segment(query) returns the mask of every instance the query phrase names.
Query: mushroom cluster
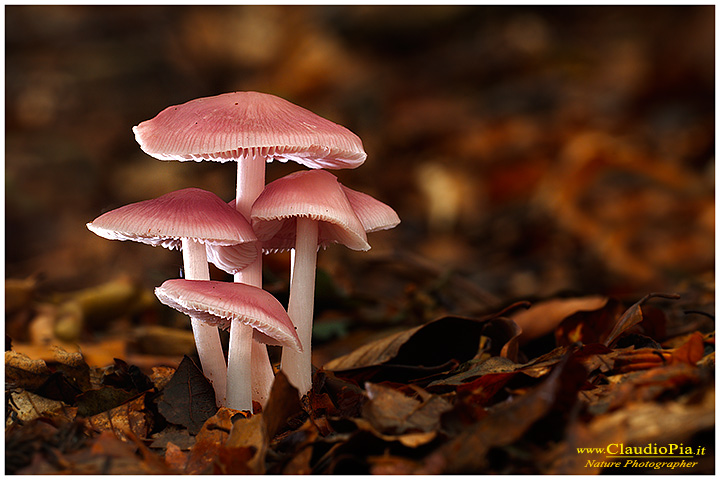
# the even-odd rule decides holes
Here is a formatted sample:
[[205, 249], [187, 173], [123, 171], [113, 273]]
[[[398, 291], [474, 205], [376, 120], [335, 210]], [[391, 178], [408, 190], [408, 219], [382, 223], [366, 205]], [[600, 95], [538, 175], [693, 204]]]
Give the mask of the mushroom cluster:
[[[183, 251], [185, 279], [169, 279], [154, 291], [161, 302], [190, 316], [201, 368], [213, 386], [218, 405], [251, 412], [253, 400], [264, 406], [275, 374], [264, 344], [283, 346], [281, 368], [302, 396], [312, 388], [311, 345], [317, 249], [338, 242], [354, 250], [368, 250], [367, 233], [395, 227], [401, 221], [393, 209], [368, 195], [343, 186], [327, 169], [357, 168], [367, 159], [360, 139], [347, 129], [274, 95], [255, 92], [237, 92], [196, 99], [167, 109], [132, 128], [142, 151], [160, 160], [237, 162], [236, 198], [227, 203], [212, 193], [192, 187], [109, 211], [87, 225], [90, 230], [107, 239], [131, 240]], [[290, 298], [286, 309], [262, 287], [262, 255], [291, 250]], [[265, 185], [265, 165], [274, 160], [295, 162], [310, 169], [298, 171]], [[210, 281], [208, 261], [233, 276], [234, 282]], [[230, 337], [226, 362], [217, 328], [229, 329]]]

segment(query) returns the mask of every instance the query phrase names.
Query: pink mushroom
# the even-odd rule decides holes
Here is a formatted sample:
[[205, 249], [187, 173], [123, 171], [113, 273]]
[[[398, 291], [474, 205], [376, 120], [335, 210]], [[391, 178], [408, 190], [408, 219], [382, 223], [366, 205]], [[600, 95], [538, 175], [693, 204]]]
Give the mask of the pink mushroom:
[[[101, 237], [114, 240], [130, 240], [171, 249], [177, 248], [182, 250], [185, 275], [186, 279], [201, 280], [210, 280], [205, 245], [227, 246], [238, 245], [234, 250], [237, 269], [254, 262], [257, 253], [256, 238], [249, 224], [242, 215], [213, 193], [196, 188], [189, 188], [166, 194], [157, 198], [127, 205], [103, 214], [87, 225], [89, 229]], [[208, 325], [196, 317], [190, 316], [198, 353], [204, 373], [214, 387], [218, 403], [224, 406], [226, 394], [226, 364], [217, 328]]]
[[[360, 139], [347, 129], [283, 99], [269, 94], [254, 92], [236, 92], [196, 99], [180, 105], [168, 107], [152, 119], [143, 122], [133, 128], [137, 142], [146, 153], [161, 160], [202, 161], [237, 161], [236, 207], [249, 221], [251, 206], [263, 189], [265, 181], [265, 164], [275, 159], [285, 162], [291, 160], [311, 168], [355, 168], [362, 164], [366, 157]], [[246, 381], [252, 363], [253, 391], [261, 404], [266, 400], [273, 376], [266, 351], [261, 351], [251, 341], [250, 329], [243, 329], [238, 323], [231, 327], [228, 365], [228, 406], [241, 409], [249, 400], [242, 397], [240, 384]], [[235, 274], [235, 281], [262, 287], [261, 254], [256, 261], [241, 272]]]
[[394, 228], [400, 221], [396, 213], [388, 206], [367, 195], [342, 186], [334, 175], [322, 170], [296, 172], [268, 184], [253, 206], [252, 215], [252, 225], [265, 250], [269, 252], [294, 248], [288, 313], [296, 327], [303, 349], [302, 354], [283, 350], [281, 367], [292, 384], [298, 388], [301, 396], [311, 389], [311, 345], [317, 251], [319, 246], [325, 247], [333, 243], [341, 243], [354, 250], [367, 250], [371, 248], [367, 241], [366, 232]]
[[186, 314], [199, 318], [208, 324], [227, 330], [233, 322], [241, 322], [253, 329], [254, 337], [261, 343], [286, 347], [299, 351], [302, 348], [294, 326], [284, 308], [274, 296], [265, 290], [245, 284], [203, 280], [170, 279], [155, 289], [155, 294], [162, 303]]

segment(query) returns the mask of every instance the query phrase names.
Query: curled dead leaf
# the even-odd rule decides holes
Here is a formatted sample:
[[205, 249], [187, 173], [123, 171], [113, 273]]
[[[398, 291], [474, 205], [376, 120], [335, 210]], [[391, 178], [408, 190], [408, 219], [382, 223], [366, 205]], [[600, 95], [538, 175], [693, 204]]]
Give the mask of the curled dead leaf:
[[52, 373], [43, 360], [34, 360], [24, 354], [12, 351], [5, 351], [5, 368], [6, 382], [18, 387], [32, 390], [38, 388], [49, 378]]
[[514, 322], [500, 316], [501, 313], [482, 318], [447, 316], [428, 323], [384, 338], [364, 345], [349, 354], [331, 361], [324, 366], [325, 370], [333, 371], [336, 376], [356, 376], [355, 380], [377, 382], [388, 380], [409, 382], [452, 370], [459, 363], [465, 362], [476, 356], [481, 349], [488, 349], [492, 354], [514, 356], [516, 351], [515, 341], [520, 332]]
[[552, 332], [563, 320], [580, 311], [592, 311], [600, 309], [608, 302], [609, 298], [598, 295], [561, 299], [552, 299], [532, 304], [528, 310], [518, 310], [510, 314], [510, 318], [523, 330], [518, 340], [523, 344]]

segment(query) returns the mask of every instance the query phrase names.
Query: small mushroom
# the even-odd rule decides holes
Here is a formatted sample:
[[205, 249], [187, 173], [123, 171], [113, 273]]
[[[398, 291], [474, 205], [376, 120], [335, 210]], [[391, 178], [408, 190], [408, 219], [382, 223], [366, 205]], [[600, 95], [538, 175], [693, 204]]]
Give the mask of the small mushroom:
[[[263, 289], [245, 284], [203, 280], [174, 279], [165, 281], [161, 286], [155, 289], [155, 294], [161, 302], [194, 318], [198, 318], [208, 324], [227, 329], [234, 323], [242, 323], [250, 328], [254, 335], [254, 340], [266, 344], [283, 346], [298, 351], [302, 349], [295, 329], [286, 311], [274, 296]], [[242, 397], [243, 401], [234, 409], [252, 411], [252, 402], [250, 388], [250, 371], [246, 371], [241, 386], [244, 393]], [[249, 350], [244, 353], [249, 357]]]
[[[143, 151], [159, 160], [237, 162], [236, 207], [249, 221], [252, 204], [265, 187], [265, 164], [275, 159], [284, 162], [291, 160], [310, 168], [356, 168], [365, 161], [366, 156], [360, 139], [347, 129], [277, 96], [256, 92], [234, 92], [194, 100], [166, 108], [153, 118], [132, 128], [136, 139]], [[272, 379], [272, 370], [265, 351], [263, 359], [256, 345], [251, 345], [249, 331], [243, 332], [237, 323], [231, 328], [228, 362], [229, 389], [228, 396], [229, 406], [233, 406], [235, 395], [232, 389], [235, 367], [242, 349], [253, 348], [253, 360], [259, 376], [253, 380], [261, 404], [266, 399]], [[262, 287], [261, 255], [257, 255], [257, 260], [240, 272], [235, 273], [235, 281]], [[264, 365], [257, 365], [261, 359]]]
[[298, 388], [301, 396], [311, 389], [311, 345], [317, 252], [319, 246], [325, 247], [333, 243], [341, 243], [354, 250], [369, 250], [366, 232], [393, 228], [401, 221], [390, 207], [363, 193], [355, 191], [341, 185], [335, 176], [324, 170], [310, 170], [293, 173], [268, 184], [253, 206], [252, 215], [252, 225], [266, 252], [280, 251], [294, 248], [288, 313], [296, 327], [303, 349], [302, 354], [283, 350], [281, 367], [292, 384]]
[[[189, 188], [169, 193], [157, 198], [127, 205], [103, 214], [87, 225], [89, 229], [101, 237], [113, 240], [129, 240], [172, 249], [178, 248], [182, 250], [185, 275], [186, 279], [205, 280], [210, 279], [206, 253], [206, 245], [227, 246], [234, 245], [238, 269], [251, 263], [257, 254], [256, 238], [249, 224], [242, 215], [213, 193], [197, 188]], [[190, 317], [198, 353], [204, 373], [213, 385], [220, 406], [225, 404], [226, 381], [226, 365], [217, 329], [207, 325], [195, 317]]]

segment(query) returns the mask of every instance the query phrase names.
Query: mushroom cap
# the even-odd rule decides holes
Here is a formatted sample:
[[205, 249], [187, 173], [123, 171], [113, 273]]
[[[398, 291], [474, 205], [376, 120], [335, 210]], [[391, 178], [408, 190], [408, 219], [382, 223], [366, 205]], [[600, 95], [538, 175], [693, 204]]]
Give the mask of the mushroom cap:
[[340, 186], [346, 195], [355, 213], [365, 229], [366, 233], [370, 233], [393, 228], [400, 223], [400, 219], [396, 212], [389, 206], [381, 202], [369, 195], [349, 188], [343, 185]]
[[254, 339], [267, 344], [293, 348], [298, 351], [302, 351], [301, 344], [292, 322], [284, 308], [272, 294], [258, 287], [239, 283], [202, 280], [170, 279], [155, 289], [156, 296], [162, 303], [211, 325], [227, 329], [233, 321], [239, 321], [254, 328]]
[[366, 157], [360, 138], [345, 128], [277, 96], [256, 92], [235, 92], [192, 100], [183, 104], [166, 108], [152, 119], [142, 122], [133, 128], [136, 140], [144, 152], [160, 160], [199, 161], [208, 160], [224, 162], [259, 154], [265, 157], [268, 162], [276, 159], [284, 162], [292, 160], [310, 168], [356, 168], [364, 162]]
[[364, 227], [354, 211], [346, 195], [336, 177], [325, 170], [306, 170], [293, 173], [268, 184], [252, 206], [251, 217], [253, 229], [266, 252], [273, 252], [291, 249], [295, 246], [296, 228], [296, 217], [305, 217], [318, 221], [318, 237], [319, 245], [324, 247], [333, 243], [340, 243], [352, 249], [365, 251], [370, 249]]
[[257, 250], [253, 244], [257, 239], [245, 217], [234, 209], [212, 192], [196, 188], [188, 188], [165, 194], [157, 198], [126, 205], [103, 214], [87, 225], [89, 229], [101, 237], [113, 240], [130, 240], [171, 249], [181, 248], [181, 238], [190, 238], [206, 245], [236, 245], [236, 264], [250, 264], [257, 256]]

